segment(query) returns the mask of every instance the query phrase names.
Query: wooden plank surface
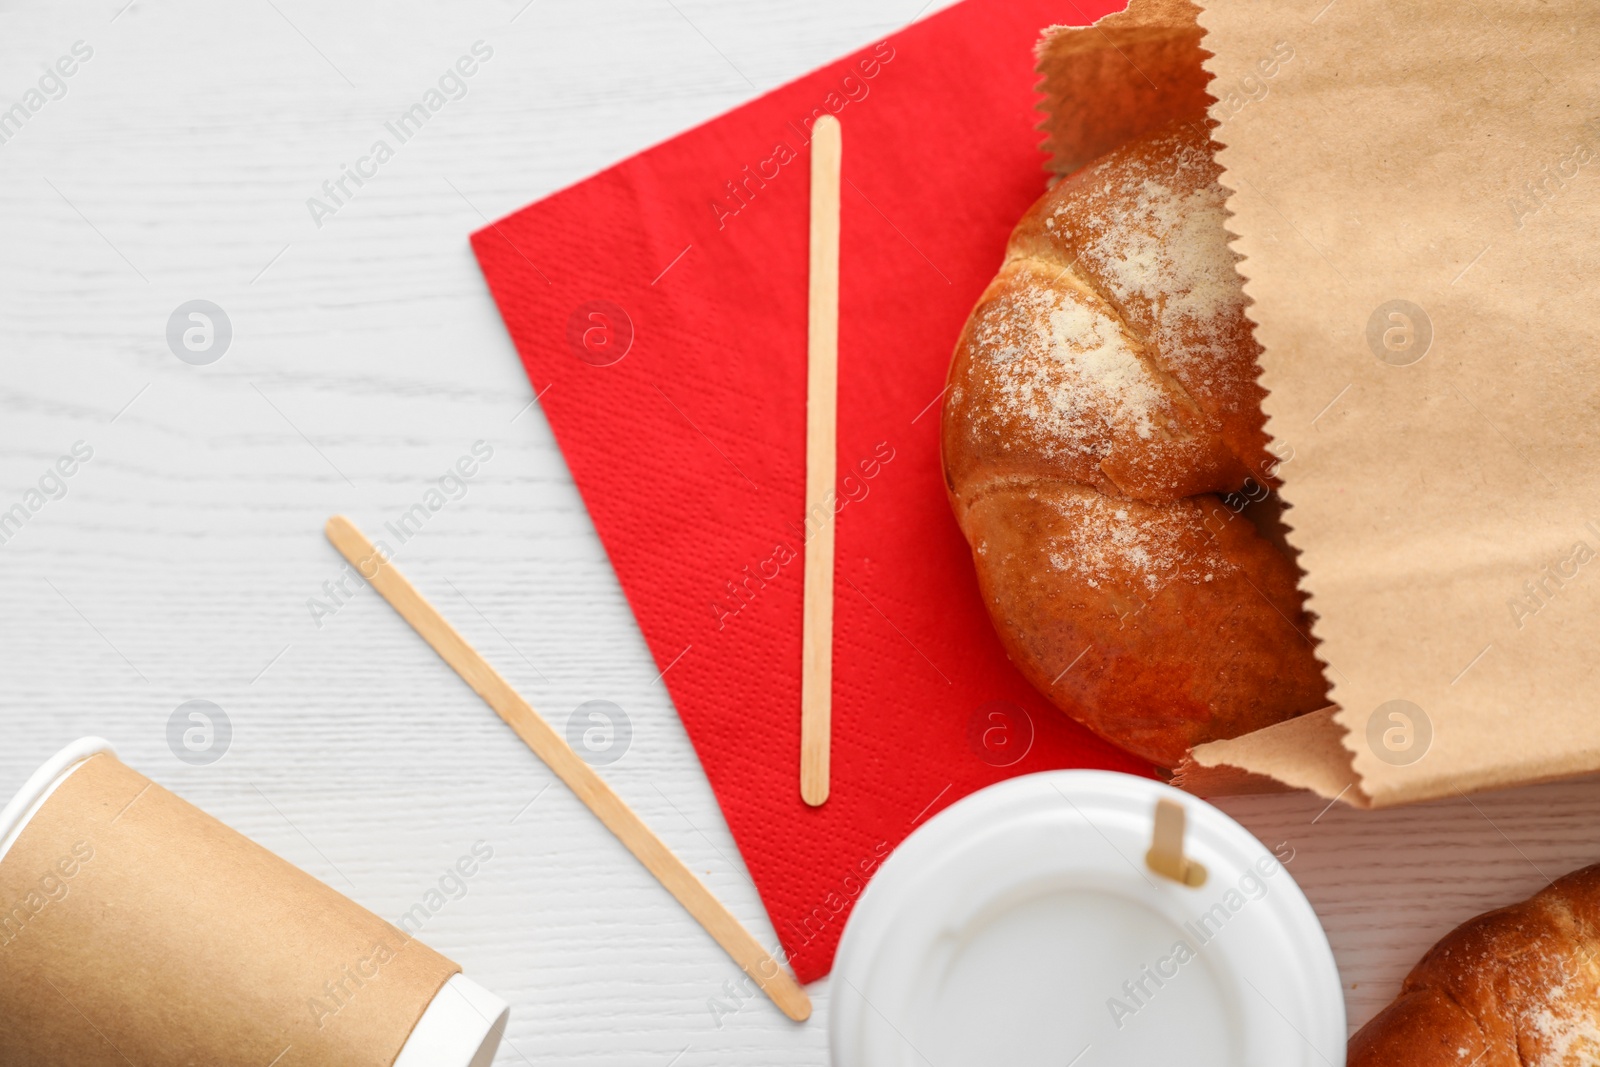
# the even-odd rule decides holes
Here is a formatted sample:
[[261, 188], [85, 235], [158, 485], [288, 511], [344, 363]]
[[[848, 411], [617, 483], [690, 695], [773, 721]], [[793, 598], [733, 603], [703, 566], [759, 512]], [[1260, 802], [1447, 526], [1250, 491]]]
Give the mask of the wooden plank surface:
[[[515, 1005], [499, 1063], [686, 1066], [826, 1063], [827, 982], [809, 988], [819, 1010], [803, 1027], [785, 1020], [666, 893], [371, 590], [341, 590], [342, 561], [320, 534], [327, 515], [344, 511], [380, 537], [466, 456], [477, 472], [395, 550], [397, 561], [561, 732], [599, 763], [608, 782], [767, 946], [773, 933], [496, 314], [464, 239], [470, 229], [885, 34], [914, 15], [917, 4], [626, 0], [599, 4], [201, 4], [34, 4], [7, 12], [0, 40], [0, 103], [10, 103], [80, 39], [94, 54], [0, 151], [0, 338], [0, 511], [16, 502], [79, 440], [94, 453], [0, 550], [0, 792], [8, 793], [59, 744], [93, 731], [113, 738], [126, 760], [391, 920], [420, 902], [479, 840], [494, 856], [426, 921], [421, 935]], [[1330, 932], [1355, 1024], [1384, 1004], [1419, 953], [1453, 925], [1600, 856], [1600, 785], [1555, 784], [1383, 813], [1359, 813], [1302, 796], [1240, 798], [1222, 805], [1268, 843], [1295, 849], [1290, 867]], [[479, 39], [494, 50], [466, 86], [318, 228], [306, 205]], [[179, 362], [164, 338], [170, 313], [193, 298], [221, 305], [234, 328], [229, 351], [207, 367]], [[234, 731], [227, 755], [207, 767], [181, 763], [167, 746], [168, 720], [192, 698], [222, 706]]]

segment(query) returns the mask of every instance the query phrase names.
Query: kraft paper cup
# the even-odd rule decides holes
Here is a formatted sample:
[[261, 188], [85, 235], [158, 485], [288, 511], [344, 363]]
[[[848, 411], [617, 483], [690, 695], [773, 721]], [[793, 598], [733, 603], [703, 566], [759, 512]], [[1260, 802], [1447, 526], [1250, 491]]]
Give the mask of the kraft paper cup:
[[102, 738], [85, 738], [66, 747], [36, 772], [0, 814], [0, 1062], [10, 1067], [125, 1067], [129, 1064], [200, 1063], [215, 1067], [489, 1067], [508, 1020], [508, 1004], [471, 981], [449, 960], [122, 764]]

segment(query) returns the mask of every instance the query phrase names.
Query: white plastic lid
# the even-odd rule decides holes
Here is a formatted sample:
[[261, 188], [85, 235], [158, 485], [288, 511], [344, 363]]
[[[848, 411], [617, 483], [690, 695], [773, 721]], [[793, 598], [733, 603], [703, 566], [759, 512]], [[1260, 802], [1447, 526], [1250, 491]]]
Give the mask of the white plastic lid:
[[[929, 1063], [1003, 1063], [1017, 1067], [1092, 1067], [1183, 1062], [1188, 1067], [1326, 1067], [1343, 1063], [1346, 1037], [1342, 988], [1326, 937], [1308, 902], [1283, 865], [1251, 834], [1210, 804], [1154, 781], [1108, 771], [1045, 772], [1000, 783], [961, 800], [917, 830], [889, 857], [863, 894], [843, 934], [831, 982], [831, 1043], [834, 1067], [924, 1067]], [[1162, 797], [1180, 802], [1189, 820], [1184, 852], [1207, 867], [1207, 882], [1193, 889], [1157, 875], [1145, 866], [1156, 801]]]

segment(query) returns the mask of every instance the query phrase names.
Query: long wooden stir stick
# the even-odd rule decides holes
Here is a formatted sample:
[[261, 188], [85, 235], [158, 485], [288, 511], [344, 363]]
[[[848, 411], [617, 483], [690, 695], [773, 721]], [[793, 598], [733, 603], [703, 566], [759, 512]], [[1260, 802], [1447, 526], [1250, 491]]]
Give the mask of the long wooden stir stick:
[[800, 783], [803, 800], [814, 807], [827, 801], [830, 785], [832, 656], [835, 549], [835, 508], [840, 202], [842, 142], [840, 122], [832, 115], [823, 115], [812, 125], [811, 162], [807, 422], [805, 518], [807, 537], [804, 562], [801, 747]]
[[618, 795], [409, 582], [348, 518], [334, 515], [325, 526], [329, 541], [412, 627], [514, 731], [688, 911], [791, 1020], [802, 1021], [810, 1016], [810, 1000], [789, 971], [780, 965]]

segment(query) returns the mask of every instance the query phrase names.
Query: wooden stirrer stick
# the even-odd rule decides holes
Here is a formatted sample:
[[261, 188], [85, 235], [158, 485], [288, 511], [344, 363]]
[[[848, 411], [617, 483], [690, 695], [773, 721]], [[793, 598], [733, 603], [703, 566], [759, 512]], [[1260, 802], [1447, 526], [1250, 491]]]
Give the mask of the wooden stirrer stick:
[[1200, 887], [1207, 879], [1207, 870], [1202, 864], [1186, 855], [1183, 848], [1186, 829], [1186, 813], [1181, 804], [1162, 797], [1157, 803], [1153, 818], [1152, 843], [1146, 857], [1147, 865], [1158, 874], [1190, 887]]
[[832, 650], [835, 551], [835, 507], [840, 191], [842, 142], [840, 122], [831, 115], [821, 116], [812, 127], [811, 161], [806, 492], [808, 539], [805, 546], [804, 579], [800, 793], [807, 804], [820, 805], [828, 799], [830, 782]]
[[348, 518], [334, 515], [326, 524], [326, 534], [331, 543], [411, 626], [514, 731], [687, 910], [790, 1019], [802, 1021], [810, 1016], [810, 1000], [789, 971], [779, 964], [617, 794], [408, 581]]

